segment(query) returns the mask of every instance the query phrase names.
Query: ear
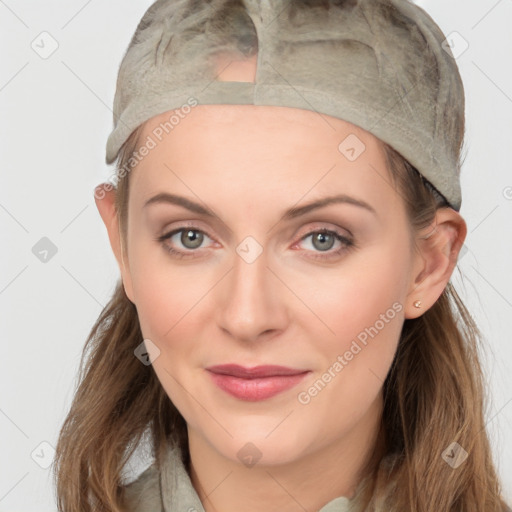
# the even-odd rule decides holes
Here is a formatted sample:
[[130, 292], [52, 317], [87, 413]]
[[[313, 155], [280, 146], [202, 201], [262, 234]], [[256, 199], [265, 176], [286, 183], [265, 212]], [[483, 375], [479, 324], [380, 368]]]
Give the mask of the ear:
[[94, 195], [97, 208], [106, 227], [111, 247], [120, 269], [122, 279], [125, 291], [130, 301], [134, 303], [132, 282], [127, 255], [121, 243], [121, 239], [119, 222], [115, 204], [117, 190], [109, 183], [103, 183], [95, 188]]
[[[446, 287], [457, 263], [457, 259], [467, 233], [467, 226], [460, 214], [451, 208], [446, 207], [437, 210], [433, 223], [418, 234], [416, 239], [417, 249], [413, 266], [413, 272], [405, 307], [405, 318], [418, 318], [435, 303]], [[416, 301], [421, 302], [420, 307], [413, 306]]]

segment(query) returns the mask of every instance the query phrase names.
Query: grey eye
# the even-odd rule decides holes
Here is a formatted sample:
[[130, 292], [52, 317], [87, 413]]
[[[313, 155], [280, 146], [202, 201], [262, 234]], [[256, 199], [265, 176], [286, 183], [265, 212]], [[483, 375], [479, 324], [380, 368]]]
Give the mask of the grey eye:
[[200, 247], [204, 239], [204, 234], [199, 231], [191, 229], [185, 229], [181, 231], [180, 241], [183, 245], [183, 246], [189, 249], [194, 249]]
[[312, 234], [312, 240], [313, 246], [317, 249], [321, 251], [328, 250], [332, 248], [335, 242], [335, 237], [331, 234], [323, 232], [319, 232], [321, 233]]

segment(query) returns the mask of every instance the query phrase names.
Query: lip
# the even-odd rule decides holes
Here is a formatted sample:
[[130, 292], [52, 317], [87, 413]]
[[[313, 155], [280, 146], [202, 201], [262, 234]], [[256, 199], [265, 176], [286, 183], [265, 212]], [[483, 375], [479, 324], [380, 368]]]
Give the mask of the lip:
[[268, 377], [281, 376], [287, 376], [301, 374], [309, 370], [291, 368], [283, 366], [273, 365], [263, 365], [252, 367], [246, 367], [235, 364], [224, 364], [222, 365], [217, 365], [206, 368], [207, 370], [216, 374], [227, 375], [247, 379]]
[[282, 366], [270, 365], [258, 366], [249, 368], [234, 364], [228, 364], [224, 365], [218, 365], [206, 368], [215, 384], [222, 390], [239, 399], [247, 401], [258, 401], [268, 399], [297, 385], [310, 371], [308, 370], [290, 368]]

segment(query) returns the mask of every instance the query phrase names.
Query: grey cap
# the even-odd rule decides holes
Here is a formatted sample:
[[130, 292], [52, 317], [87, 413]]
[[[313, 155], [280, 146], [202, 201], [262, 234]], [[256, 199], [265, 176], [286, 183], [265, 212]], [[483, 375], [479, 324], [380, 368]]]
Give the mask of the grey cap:
[[[235, 104], [268, 105], [300, 108], [340, 118], [361, 127], [390, 145], [411, 163], [447, 200], [454, 210], [461, 210], [460, 153], [464, 132], [464, 88], [455, 60], [440, 28], [424, 10], [407, 0], [157, 0], [144, 14], [128, 47], [120, 66], [114, 103], [114, 127], [107, 141], [106, 163], [113, 163], [125, 141], [138, 126], [154, 116], [192, 104]], [[242, 59], [257, 55], [255, 82], [219, 81], [219, 57]]]

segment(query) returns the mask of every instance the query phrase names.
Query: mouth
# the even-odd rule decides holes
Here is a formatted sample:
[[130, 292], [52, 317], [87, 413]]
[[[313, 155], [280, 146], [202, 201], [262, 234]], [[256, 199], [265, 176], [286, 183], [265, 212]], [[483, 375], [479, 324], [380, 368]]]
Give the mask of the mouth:
[[268, 399], [297, 385], [306, 375], [310, 373], [310, 370], [298, 369], [281, 366], [271, 365], [259, 366], [250, 368], [232, 364], [218, 365], [206, 368], [214, 383], [221, 389], [232, 396], [239, 399], [247, 401], [258, 401]]

